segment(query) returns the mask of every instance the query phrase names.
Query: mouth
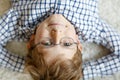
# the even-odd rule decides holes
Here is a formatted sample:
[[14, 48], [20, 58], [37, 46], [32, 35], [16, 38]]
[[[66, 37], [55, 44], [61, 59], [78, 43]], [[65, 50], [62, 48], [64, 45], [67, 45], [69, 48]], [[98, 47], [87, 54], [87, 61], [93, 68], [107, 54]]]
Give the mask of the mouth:
[[60, 23], [52, 23], [47, 26], [66, 26]]

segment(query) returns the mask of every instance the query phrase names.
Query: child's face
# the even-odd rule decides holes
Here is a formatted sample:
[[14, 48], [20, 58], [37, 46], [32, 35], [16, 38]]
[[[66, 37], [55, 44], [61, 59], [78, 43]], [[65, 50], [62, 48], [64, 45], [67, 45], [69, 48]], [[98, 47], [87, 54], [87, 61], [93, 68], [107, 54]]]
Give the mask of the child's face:
[[45, 20], [41, 23], [39, 24], [37, 30], [36, 29], [35, 39], [35, 43], [33, 44], [39, 44], [35, 47], [37, 48], [39, 52], [44, 53], [44, 58], [48, 64], [49, 64], [59, 57], [60, 57], [64, 60], [65, 59], [72, 59], [77, 50], [77, 46], [79, 46], [80, 51], [81, 50], [81, 46], [79, 42], [78, 41], [77, 35], [76, 35], [74, 27], [70, 22], [61, 15], [59, 14], [55, 14], [53, 15], [52, 15]]

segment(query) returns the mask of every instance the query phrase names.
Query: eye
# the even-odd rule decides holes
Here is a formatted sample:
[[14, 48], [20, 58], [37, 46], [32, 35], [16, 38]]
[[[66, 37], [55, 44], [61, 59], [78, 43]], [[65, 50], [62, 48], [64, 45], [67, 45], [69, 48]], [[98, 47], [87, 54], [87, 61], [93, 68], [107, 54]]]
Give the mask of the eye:
[[70, 46], [73, 44], [69, 42], [65, 42], [64, 41], [63, 46], [67, 46], [65, 47]]
[[41, 45], [44, 46], [52, 46], [52, 41], [49, 39], [45, 39], [41, 41]]
[[41, 45], [46, 46], [52, 46], [52, 42], [50, 41], [43, 41], [42, 40]]
[[67, 47], [69, 47], [73, 46], [74, 41], [72, 40], [74, 39], [67, 37], [65, 37], [61, 39], [61, 42], [62, 46]]

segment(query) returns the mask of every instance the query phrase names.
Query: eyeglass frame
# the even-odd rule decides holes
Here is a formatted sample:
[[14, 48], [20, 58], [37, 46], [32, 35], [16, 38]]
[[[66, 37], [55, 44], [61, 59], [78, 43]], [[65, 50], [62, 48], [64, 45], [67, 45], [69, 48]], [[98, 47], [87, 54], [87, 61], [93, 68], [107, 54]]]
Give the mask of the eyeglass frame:
[[[52, 43], [52, 46], [48, 47], [44, 47], [46, 48], [50, 48], [57, 45], [61, 45], [62, 41], [61, 43], [61, 40], [66, 39], [64, 38], [71, 39], [73, 41], [72, 45], [75, 44], [76, 44], [77, 46], [78, 42], [74, 42], [74, 40], [72, 38], [68, 37], [63, 37], [60, 41], [60, 43], [58, 44]], [[31, 49], [35, 49], [34, 48], [42, 43], [42, 39], [41, 41], [31, 47]], [[44, 37], [44, 40], [46, 38], [47, 40], [47, 38], [51, 41], [53, 42], [53, 40], [51, 38], [47, 37]]]

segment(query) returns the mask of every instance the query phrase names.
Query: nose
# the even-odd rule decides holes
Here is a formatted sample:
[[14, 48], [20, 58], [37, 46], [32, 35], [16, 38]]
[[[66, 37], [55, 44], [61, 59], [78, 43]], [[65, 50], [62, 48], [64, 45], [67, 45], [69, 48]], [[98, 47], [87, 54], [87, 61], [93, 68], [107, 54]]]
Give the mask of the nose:
[[52, 28], [51, 32], [51, 36], [55, 44], [59, 44], [61, 39], [62, 38], [64, 34], [64, 30], [57, 27], [58, 28], [53, 27], [55, 28]]
[[48, 24], [49, 28], [51, 31], [51, 36], [54, 41], [55, 44], [59, 44], [61, 38], [65, 35], [65, 31], [66, 31], [68, 25], [66, 20], [63, 16], [58, 14], [53, 14], [55, 15], [51, 15], [48, 20]]

